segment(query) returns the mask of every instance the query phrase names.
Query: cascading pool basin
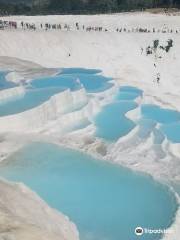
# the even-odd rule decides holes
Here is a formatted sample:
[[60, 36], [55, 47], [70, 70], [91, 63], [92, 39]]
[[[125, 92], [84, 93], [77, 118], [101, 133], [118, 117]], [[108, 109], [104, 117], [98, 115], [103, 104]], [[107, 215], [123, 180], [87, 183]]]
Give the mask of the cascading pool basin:
[[0, 116], [5, 116], [15, 114], [17, 114], [36, 107], [40, 105], [46, 101], [50, 99], [50, 97], [60, 92], [64, 91], [64, 89], [56, 87], [49, 87], [51, 88], [35, 89], [27, 89], [25, 93], [19, 96], [16, 96], [7, 101], [0, 102]]
[[167, 139], [174, 143], [180, 143], [180, 120], [179, 122], [168, 124], [161, 125], [160, 130], [166, 135]]
[[80, 240], [136, 240], [140, 239], [145, 240], [160, 240], [161, 234], [145, 234], [140, 237], [136, 236], [134, 231], [137, 226], [152, 229], [164, 229], [170, 226], [176, 213], [177, 207], [176, 201], [174, 195], [169, 191], [167, 187], [156, 182], [152, 178], [106, 162], [94, 159], [89, 156], [79, 152], [59, 147], [55, 145], [44, 143], [32, 143], [16, 153], [7, 160], [0, 164], [0, 176], [4, 177], [7, 179], [24, 183], [39, 194], [50, 206], [57, 209], [70, 217], [70, 218], [77, 226], [80, 233]]
[[148, 131], [148, 128], [150, 133], [153, 129], [154, 137], [154, 143], [157, 144], [161, 144], [165, 138], [165, 137], [170, 141], [173, 143], [180, 143], [180, 112], [174, 110], [162, 108], [156, 105], [146, 104], [145, 104], [141, 106], [141, 111], [142, 117], [141, 122], [155, 122], [157, 126], [157, 128], [152, 129], [151, 126], [146, 125], [146, 131]]
[[[139, 226], [150, 229], [167, 229], [172, 223], [178, 206], [175, 198], [171, 191], [167, 187], [156, 182], [148, 176], [133, 172], [122, 167], [98, 160], [79, 152], [68, 149], [62, 148], [52, 144], [36, 142], [28, 145], [20, 150], [0, 164], [0, 176], [13, 181], [19, 181], [24, 183], [39, 194], [50, 206], [57, 209], [70, 217], [71, 220], [77, 225], [80, 235], [80, 240], [159, 240], [163, 236], [159, 234], [145, 234], [140, 237], [136, 236], [134, 232], [135, 228]], [[110, 143], [117, 141], [121, 137], [127, 134], [137, 125], [139, 125], [139, 136], [143, 139], [148, 138], [153, 133], [155, 145], [161, 145], [165, 136], [172, 142], [180, 142], [180, 113], [175, 111], [164, 109], [154, 105], [141, 105], [142, 118], [138, 121], [134, 122], [126, 117], [127, 112], [138, 107], [138, 104], [134, 100], [138, 97], [143, 97], [143, 91], [137, 88], [129, 86], [125, 86], [120, 88], [112, 103], [105, 105], [99, 113], [94, 118], [94, 124], [96, 128], [96, 136]], [[19, 113], [31, 109], [40, 105], [51, 98], [50, 97], [67, 89], [74, 91], [84, 87], [87, 93], [95, 93], [105, 90], [113, 86], [112, 79], [100, 75], [100, 71], [92, 69], [72, 68], [62, 70], [59, 75], [50, 77], [45, 77], [31, 81], [30, 85], [25, 86], [26, 90], [24, 95], [0, 103], [0, 117]], [[69, 127], [69, 132], [84, 128], [93, 123], [87, 117], [81, 121], [75, 122], [73, 126]], [[4, 89], [11, 86], [6, 81], [4, 75], [0, 73], [0, 88]], [[70, 112], [79, 110], [87, 104], [87, 102], [79, 106], [73, 107]]]
[[137, 93], [135, 93], [128, 92], [122, 91], [124, 92], [120, 91], [119, 94], [114, 98], [117, 100], [135, 100], [138, 96], [139, 98], [139, 94]]
[[105, 106], [102, 110], [95, 118], [94, 123], [96, 127], [96, 136], [102, 138], [103, 138], [108, 141], [115, 141], [119, 139], [121, 137], [127, 134], [135, 127], [135, 123], [126, 117], [125, 114], [129, 111], [137, 107], [136, 103], [132, 101], [116, 101], [112, 103]]
[[[113, 83], [109, 82], [113, 79], [97, 74], [102, 71], [95, 69], [71, 68], [62, 69], [60, 74], [55, 76], [41, 78], [32, 80], [29, 85], [24, 85], [26, 92], [24, 95], [15, 96], [7, 101], [0, 101], [0, 116], [5, 116], [22, 112], [33, 108], [38, 106], [49, 99], [52, 96], [66, 89], [70, 89], [72, 91], [78, 90], [84, 87], [87, 92], [94, 92], [94, 93], [105, 90], [112, 87]], [[6, 88], [15, 87], [16, 85], [15, 83], [7, 81], [5, 77], [6, 73], [4, 72], [0, 72], [0, 90]]]
[[137, 93], [139, 93], [139, 95], [142, 95], [143, 93], [144, 92], [140, 89], [133, 86], [121, 86], [120, 89], [122, 91], [134, 93], [132, 92]]
[[6, 80], [6, 76], [7, 72], [0, 71], [0, 90], [2, 90], [10, 88], [17, 86], [18, 85], [14, 83]]
[[141, 111], [142, 115], [144, 118], [148, 118], [153, 120], [159, 123], [166, 124], [175, 122], [180, 121], [180, 112], [174, 110], [166, 109], [160, 107], [156, 105], [146, 104], [145, 104], [141, 106]]
[[129, 86], [122, 86], [121, 88], [120, 86], [119, 92], [115, 97], [116, 100], [134, 100], [138, 97], [142, 97], [143, 93], [143, 91], [137, 88]]
[[[87, 92], [92, 92], [97, 93], [95, 92], [103, 91], [113, 86], [113, 85], [110, 81], [113, 79], [97, 74], [102, 71], [94, 69], [72, 68], [68, 69], [63, 69], [59, 75], [49, 77], [45, 77], [37, 79], [32, 80], [28, 85], [24, 85], [25, 90], [25, 94], [18, 95], [11, 98], [5, 101], [0, 101], [0, 116], [6, 116], [20, 113], [29, 110], [38, 106], [42, 104], [46, 101], [50, 99], [50, 97], [66, 89], [70, 89], [72, 91], [80, 90], [83, 86]], [[0, 87], [2, 86], [4, 88], [9, 86], [14, 86], [14, 83], [6, 81], [4, 72], [0, 72]], [[87, 102], [75, 108], [70, 109], [70, 111], [81, 109]]]
[[82, 87], [84, 87], [87, 92], [95, 92], [104, 91], [113, 86], [112, 82], [108, 82], [113, 79], [112, 78], [108, 78], [103, 76], [94, 74], [77, 73], [73, 73], [71, 74], [61, 74], [56, 76], [37, 79], [36, 79], [31, 82], [31, 86], [35, 88], [42, 88], [52, 86], [57, 87], [64, 87], [68, 88], [73, 91], [78, 89]]

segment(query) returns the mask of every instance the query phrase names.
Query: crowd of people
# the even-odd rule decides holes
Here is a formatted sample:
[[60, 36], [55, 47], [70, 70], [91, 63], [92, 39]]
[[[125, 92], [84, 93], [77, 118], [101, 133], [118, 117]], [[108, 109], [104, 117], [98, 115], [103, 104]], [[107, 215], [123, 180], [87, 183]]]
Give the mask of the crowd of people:
[[[0, 20], [0, 30], [3, 29], [12, 29], [31, 30], [35, 31], [38, 30], [43, 30], [47, 31], [52, 30], [61, 30], [68, 31], [73, 30], [91, 32], [91, 31], [100, 32], [106, 32], [111, 31], [129, 33], [180, 33], [180, 29], [174, 29], [176, 30], [170, 29], [164, 25], [162, 29], [158, 29], [154, 28], [151, 29], [139, 27], [133, 28], [130, 29], [126, 27], [116, 28], [113, 30], [109, 30], [100, 26], [89, 26], [81, 25], [77, 22], [70, 26], [69, 24], [63, 23], [65, 24], [60, 23], [56, 24], [48, 23], [40, 23], [38, 24], [25, 22], [23, 21], [19, 22], [13, 21], [6, 21]], [[157, 83], [159, 84], [160, 82], [160, 73], [158, 72], [155, 77]], [[149, 46], [146, 50], [146, 55], [151, 54], [152, 54], [152, 50]], [[144, 50], [142, 47], [141, 49], [141, 53], [142, 55]], [[156, 68], [156, 64], [154, 64], [155, 69]], [[71, 54], [68, 55], [71, 56]]]
[[0, 20], [0, 29], [10, 28], [11, 29], [12, 28], [17, 29], [17, 22], [13, 21], [6, 21]]
[[81, 25], [77, 22], [70, 26], [69, 24], [63, 23], [39, 23], [41, 24], [35, 23], [30, 23], [22, 21], [21, 22], [0, 20], [0, 28], [1, 30], [6, 29], [13, 29], [32, 30], [46, 30], [44, 31], [53, 30], [61, 30], [68, 31], [73, 30], [90, 32], [92, 31], [99, 32], [103, 32], [114, 31], [120, 33], [124, 32], [125, 33], [180, 33], [180, 29], [174, 29], [164, 26], [160, 29], [152, 28], [151, 29], [143, 27], [133, 27], [135, 28], [122, 27], [113, 29], [109, 29], [101, 26], [89, 26]]

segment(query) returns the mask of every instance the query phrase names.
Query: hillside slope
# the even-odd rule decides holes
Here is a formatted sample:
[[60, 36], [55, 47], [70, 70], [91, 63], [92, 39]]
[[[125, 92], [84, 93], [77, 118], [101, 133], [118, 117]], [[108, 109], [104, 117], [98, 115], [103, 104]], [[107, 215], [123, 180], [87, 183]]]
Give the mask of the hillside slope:
[[[180, 74], [179, 70], [180, 66], [180, 39], [179, 24], [180, 16], [172, 16], [134, 13], [134, 14], [105, 15], [85, 16], [57, 16], [23, 17], [10, 17], [5, 19], [28, 22], [33, 22], [38, 26], [42, 23], [53, 23], [70, 24], [71, 31], [59, 30], [48, 30], [48, 31], [37, 29], [36, 31], [10, 30], [0, 31], [0, 56], [18, 57], [18, 58], [31, 61], [39, 64], [45, 67], [79, 67], [98, 68], [103, 70], [105, 74], [117, 78], [120, 83], [135, 85], [143, 89], [147, 95], [151, 95], [173, 108], [180, 109], [180, 100], [178, 96], [180, 95]], [[146, 48], [153, 45], [153, 40], [159, 40], [159, 45], [166, 45], [170, 38], [173, 42], [173, 46], [167, 53], [159, 48], [157, 52], [150, 55], [146, 55]], [[109, 30], [106, 32], [94, 32], [96, 31], [87, 32], [82, 30], [82, 25], [89, 26], [101, 26]], [[151, 33], [142, 33], [132, 32], [131, 30], [137, 27], [143, 27], [151, 30]], [[131, 32], [116, 32], [116, 29], [122, 27], [131, 31]], [[173, 30], [173, 33], [162, 33], [163, 29]], [[74, 28], [77, 21], [80, 26], [79, 32]], [[160, 83], [157, 85], [157, 75], [160, 74]], [[152, 33], [153, 28], [160, 32]]]

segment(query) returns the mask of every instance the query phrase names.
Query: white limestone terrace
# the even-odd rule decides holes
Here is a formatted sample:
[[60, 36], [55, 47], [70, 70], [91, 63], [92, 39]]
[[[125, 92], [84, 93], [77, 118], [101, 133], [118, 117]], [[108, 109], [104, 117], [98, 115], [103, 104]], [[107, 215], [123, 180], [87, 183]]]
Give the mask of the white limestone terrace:
[[45, 124], [49, 124], [50, 122], [55, 121], [65, 113], [68, 109], [74, 107], [72, 106], [80, 105], [86, 102], [86, 95], [83, 89], [78, 91], [74, 92], [76, 93], [71, 93], [68, 89], [60, 93], [53, 96], [47, 101], [35, 108], [16, 114], [3, 117], [0, 118], [0, 126], [1, 124], [0, 131], [3, 132], [25, 132], [42, 131], [43, 128]]
[[51, 239], [58, 240], [79, 240], [79, 235], [75, 225], [65, 216], [56, 210], [52, 209], [32, 191], [28, 189], [25, 185], [12, 183], [0, 179], [0, 188], [1, 192], [0, 201], [0, 239], [28, 240], [37, 240], [42, 239], [47, 240]]
[[[81, 25], [101, 26], [106, 27], [113, 31], [105, 32], [65, 31], [43, 31], [5, 30], [0, 32], [1, 39], [0, 46], [0, 56], [5, 56], [17, 58], [33, 62], [44, 67], [50, 68], [69, 67], [82, 67], [102, 69], [105, 74], [117, 78], [121, 84], [127, 83], [139, 86], [148, 95], [167, 104], [172, 105], [174, 108], [179, 109], [179, 73], [178, 68], [180, 63], [179, 58], [179, 48], [180, 34], [172, 33], [118, 33], [114, 30], [118, 27], [143, 27], [161, 29], [165, 26], [171, 29], [175, 29], [179, 28], [179, 20], [180, 16], [169, 16], [162, 14], [138, 13], [124, 13], [126, 14], [83, 16], [39, 16], [37, 17], [15, 16], [4, 18], [8, 20], [27, 21], [37, 23], [43, 22], [58, 23], [66, 23], [74, 26], [77, 21]], [[145, 50], [141, 55], [141, 48], [145, 49], [156, 39], [160, 40], [160, 44], [165, 44], [168, 39], [173, 39], [173, 46], [167, 55], [163, 51], [159, 53], [160, 57], [150, 56], [146, 56]], [[159, 71], [161, 75], [160, 87], [154, 84], [155, 76]], [[21, 46], [19, 51], [17, 46]], [[156, 68], [154, 66], [155, 62]]]
[[[64, 130], [68, 129], [75, 122], [79, 122], [87, 118], [91, 118], [100, 108], [98, 101], [98, 98], [101, 98], [101, 93], [97, 94], [97, 100], [88, 96], [84, 88], [72, 92], [68, 89], [54, 95], [47, 101], [40, 105], [27, 111], [12, 115], [0, 117], [1, 124], [0, 157], [1, 160], [6, 159], [8, 155], [17, 150], [33, 139], [37, 139], [41, 140], [46, 132], [50, 135], [52, 139], [53, 133], [49, 134], [53, 129], [59, 135], [64, 134]], [[37, 197], [36, 195], [22, 185], [14, 184], [11, 185], [13, 197], [11, 197], [8, 191], [9, 187], [8, 183], [2, 183], [0, 187], [2, 194], [4, 190], [4, 194], [0, 198], [0, 203], [2, 203], [2, 211], [10, 208], [17, 209], [14, 216], [8, 216], [4, 217], [4, 212], [2, 212], [2, 235], [0, 229], [0, 237], [6, 238], [23, 239], [37, 239], [41, 238], [46, 239], [65, 239], [74, 240], [79, 239], [78, 231], [74, 225], [65, 217], [59, 213], [60, 217], [52, 216], [54, 210], [51, 209], [47, 206], [43, 205], [43, 201], [39, 199], [39, 204], [35, 202]], [[3, 90], [0, 91], [1, 101], [8, 101], [12, 98], [21, 97], [22, 94], [25, 94], [26, 90], [23, 84], [26, 81], [30, 81], [34, 76], [35, 71], [36, 76], [53, 75], [53, 71], [46, 69], [40, 68], [29, 71], [29, 69], [24, 68], [23, 71], [19, 71], [21, 68], [21, 61], [16, 59], [9, 58], [10, 62], [14, 63], [14, 69], [11, 69], [2, 61], [4, 65], [3, 69], [8, 69], [12, 71], [6, 77], [8, 81], [13, 81], [21, 85], [19, 86]], [[116, 86], [104, 92], [108, 95], [113, 95], [116, 90]], [[39, 220], [39, 223], [30, 219], [35, 213], [36, 210], [36, 215]], [[14, 202], [7, 201], [7, 196], [14, 201], [17, 206], [11, 206]], [[68, 110], [78, 106], [83, 106], [76, 110], [68, 112]], [[27, 192], [26, 197], [22, 196], [20, 189]], [[36, 204], [36, 209], [31, 208], [32, 204]], [[48, 222], [46, 223], [40, 221], [45, 218]], [[21, 201], [26, 203], [25, 205], [19, 204]], [[42, 207], [44, 209], [45, 213], [40, 211]], [[20, 217], [17, 213], [19, 208]], [[48, 230], [42, 230], [47, 228], [48, 224]], [[26, 208], [30, 211], [26, 212]], [[54, 226], [53, 225], [57, 226], [57, 230]]]
[[[32, 108], [16, 113], [5, 115], [0, 116], [0, 133], [7, 133], [16, 132], [14, 133], [51, 132], [53, 130], [59, 134], [60, 137], [68, 127], [72, 127], [79, 122], [87, 120], [92, 120], [93, 116], [100, 110], [101, 106], [109, 101], [118, 89], [118, 84], [114, 81], [114, 85], [110, 88], [102, 92], [96, 93], [87, 93], [84, 87], [71, 92], [68, 88], [53, 95], [47, 100]], [[26, 94], [26, 90], [25, 86], [21, 85], [16, 87], [0, 91], [0, 100], [5, 103], [16, 98], [21, 97]], [[16, 75], [16, 71], [7, 74], [7, 80], [12, 81], [9, 75]], [[30, 81], [34, 74], [29, 74], [27, 78], [23, 81]], [[51, 68], [49, 73], [47, 68], [45, 72], [49, 74], [51, 73]], [[40, 70], [39, 75], [43, 72]], [[25, 69], [23, 73], [25, 76]]]
[[[39, 29], [35, 31], [13, 30], [5, 30], [0, 32], [0, 56], [5, 56], [0, 59], [0, 68], [15, 71], [8, 76], [9, 80], [20, 82], [26, 80], [42, 75], [55, 74], [59, 67], [78, 67], [102, 69], [104, 75], [111, 76], [115, 79], [118, 85], [128, 85], [138, 87], [144, 91], [143, 99], [139, 99], [145, 103], [154, 103], [164, 107], [174, 109], [180, 111], [180, 34], [173, 33], [137, 33], [133, 32], [127, 33], [120, 33], [115, 30], [118, 27], [125, 27], [128, 29], [139, 27], [162, 29], [166, 27], [174, 30], [179, 29], [180, 15], [170, 16], [162, 14], [138, 13], [126, 13], [124, 14], [86, 16], [40, 16], [36, 17], [16, 16], [4, 18], [9, 20], [33, 22], [38, 24], [47, 22], [54, 23], [66, 23], [70, 25], [74, 28], [77, 21], [80, 25], [91, 26], [102, 26], [108, 29], [108, 32], [63, 31], [43, 31]], [[93, 137], [94, 127], [91, 125], [85, 129], [79, 130], [64, 134], [61, 127], [68, 117], [71, 121], [85, 116], [89, 117], [98, 112], [103, 104], [111, 100], [112, 95], [116, 90], [115, 88], [112, 92], [106, 91], [105, 93], [97, 94], [86, 108], [66, 116], [62, 114], [58, 115], [54, 114], [54, 119], [49, 119], [52, 115], [52, 99], [43, 105], [44, 112], [42, 110], [32, 110], [33, 115], [35, 115], [34, 124], [28, 124], [27, 120], [32, 116], [29, 111], [26, 113], [20, 113], [15, 119], [10, 121], [11, 116], [5, 119], [0, 119], [1, 126], [6, 126], [5, 131], [10, 130], [9, 136], [4, 134], [4, 127], [1, 127], [2, 140], [0, 143], [2, 159], [6, 158], [10, 151], [14, 151], [23, 145], [25, 141], [32, 137], [46, 141], [48, 141], [78, 149], [93, 154], [102, 159], [112, 161], [127, 166], [132, 169], [148, 173], [157, 179], [164, 181], [169, 181], [180, 182], [180, 166], [179, 162], [180, 156], [180, 148], [179, 144], [170, 144], [166, 139], [160, 149], [155, 148], [153, 144], [153, 135], [152, 133], [146, 141], [141, 141], [137, 135], [138, 129], [135, 129], [126, 136], [114, 144], [109, 145], [101, 140]], [[155, 54], [146, 55], [146, 48], [154, 42], [157, 38], [162, 46], [166, 43], [168, 39], [173, 39], [173, 46], [168, 53], [158, 48]], [[173, 236], [168, 235], [166, 239], [173, 239], [178, 240], [178, 230], [179, 212], [173, 228]], [[127, 114], [133, 119], [138, 118], [138, 111]], [[160, 74], [160, 82], [158, 85], [156, 79], [157, 74]], [[165, 154], [166, 157], [159, 158], [160, 154]], [[55, 98], [59, 101], [61, 96]], [[21, 61], [25, 61], [25, 67]], [[35, 130], [32, 136], [31, 130]], [[17, 119], [24, 119], [22, 122]], [[12, 134], [15, 129], [16, 133]], [[86, 94], [82, 95], [86, 98]], [[9, 120], [11, 124], [8, 125]]]
[[[7, 76], [6, 75], [7, 80], [17, 83], [16, 82], [20, 83], [22, 81], [33, 78], [37, 78], [40, 76], [46, 76], [55, 74], [60, 71], [59, 70], [59, 69], [52, 68], [48, 68], [48, 69], [43, 67], [39, 64], [24, 60], [19, 59], [18, 56], [14, 57], [2, 56], [0, 56], [0, 69], [2, 70], [11, 71]], [[15, 72], [13, 72], [14, 69]]]

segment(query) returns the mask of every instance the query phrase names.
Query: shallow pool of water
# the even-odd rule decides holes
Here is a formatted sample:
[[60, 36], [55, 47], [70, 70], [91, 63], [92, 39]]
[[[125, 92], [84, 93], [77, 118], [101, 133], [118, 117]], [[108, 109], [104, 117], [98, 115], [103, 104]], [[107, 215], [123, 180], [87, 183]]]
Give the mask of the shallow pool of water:
[[72, 74], [76, 73], [91, 74], [96, 74], [101, 73], [101, 70], [97, 69], [93, 69], [79, 68], [63, 68], [62, 70], [61, 68], [59, 75], [62, 74]]
[[141, 106], [141, 111], [142, 115], [144, 118], [148, 118], [153, 120], [159, 123], [167, 124], [170, 123], [180, 121], [180, 112], [174, 111], [175, 110], [165, 109], [160, 107], [156, 105], [146, 104]]
[[121, 86], [118, 93], [115, 97], [116, 100], [134, 100], [138, 97], [142, 97], [143, 91], [135, 87], [127, 86]]
[[56, 76], [43, 78], [39, 79], [35, 79], [35, 80], [31, 82], [32, 87], [37, 88], [47, 87], [52, 86], [57, 87], [64, 87], [68, 88], [73, 91], [83, 87], [85, 88], [87, 92], [96, 92], [103, 91], [113, 86], [113, 84], [109, 82], [113, 78], [109, 78], [99, 75], [93, 74], [87, 73], [89, 74], [81, 73], [72, 73], [70, 74], [61, 74]]
[[96, 136], [103, 138], [106, 140], [110, 141], [114, 141], [130, 132], [135, 126], [135, 123], [126, 117], [125, 114], [126, 113], [131, 110], [137, 107], [136, 103], [132, 101], [116, 101], [112, 103], [105, 106], [100, 113], [96, 116], [94, 121], [96, 128]]
[[119, 91], [118, 95], [114, 98], [117, 100], [135, 100], [138, 96], [139, 98], [139, 94], [138, 93], [134, 93], [122, 91]]
[[[7, 101], [0, 101], [0, 116], [5, 116], [19, 113], [24, 111], [29, 110], [40, 105], [46, 101], [52, 96], [68, 88], [72, 91], [74, 91], [84, 87], [87, 92], [96, 92], [103, 91], [113, 86], [113, 84], [109, 81], [113, 78], [108, 78], [96, 73], [100, 73], [100, 70], [93, 69], [73, 68], [68, 68], [66, 69], [62, 69], [61, 73], [57, 76], [45, 77], [38, 79], [33, 80], [30, 84], [26, 86], [26, 93], [20, 96], [16, 96], [12, 98]], [[0, 89], [3, 88], [11, 87], [15, 86], [14, 83], [8, 82], [6, 81], [4, 72], [0, 72]], [[77, 109], [73, 109], [71, 111], [80, 109], [84, 106], [77, 106]]]
[[7, 72], [4, 72], [0, 71], [0, 90], [5, 90], [3, 89], [11, 88], [17, 86], [15, 83], [8, 81], [7, 82], [5, 75], [6, 77]]
[[167, 139], [174, 143], [180, 143], [180, 122], [175, 122], [177, 123], [165, 124], [160, 127], [160, 130], [166, 135]]
[[177, 208], [176, 202], [174, 196], [169, 192], [168, 188], [153, 181], [150, 177], [137, 174], [129, 170], [116, 165], [94, 159], [89, 156], [76, 151], [66, 149], [50, 144], [35, 143], [26, 147], [14, 155], [5, 162], [2, 162], [0, 166], [0, 175], [11, 180], [23, 182], [34, 190], [53, 207], [68, 215], [77, 226], [80, 233], [80, 240], [134, 240], [138, 239], [147, 240], [156, 240], [160, 239], [160, 235], [146, 234], [141, 237], [137, 237], [134, 233], [134, 229], [138, 226], [154, 229], [163, 229], [168, 227], [171, 223]]
[[50, 99], [50, 97], [64, 90], [64, 89], [56, 87], [57, 88], [54, 88], [50, 87], [52, 88], [36, 89], [28, 89], [24, 95], [12, 98], [8, 101], [6, 101], [0, 102], [0, 116], [5, 116], [15, 114], [29, 110], [40, 105], [49, 99]]

